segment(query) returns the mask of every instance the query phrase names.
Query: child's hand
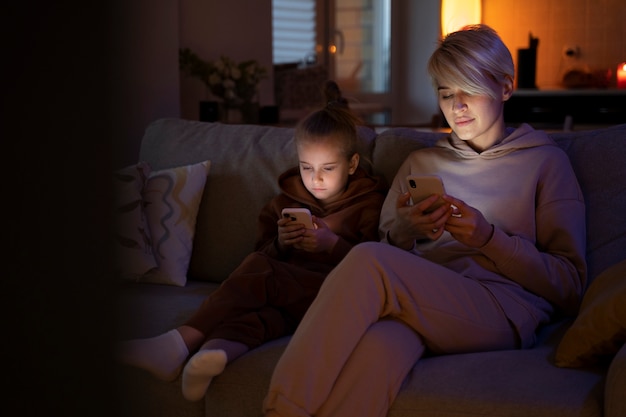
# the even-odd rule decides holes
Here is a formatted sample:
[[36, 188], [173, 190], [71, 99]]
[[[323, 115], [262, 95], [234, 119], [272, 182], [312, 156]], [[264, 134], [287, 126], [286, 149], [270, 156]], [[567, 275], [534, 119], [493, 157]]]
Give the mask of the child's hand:
[[289, 218], [281, 218], [277, 221], [278, 231], [278, 243], [281, 249], [285, 249], [289, 246], [292, 246], [302, 241], [304, 234], [306, 230], [302, 224], [292, 222]]
[[294, 247], [309, 252], [331, 252], [339, 238], [334, 232], [333, 233], [323, 220], [313, 216], [313, 221], [316, 227], [315, 229], [303, 229], [305, 230], [300, 241], [294, 244]]

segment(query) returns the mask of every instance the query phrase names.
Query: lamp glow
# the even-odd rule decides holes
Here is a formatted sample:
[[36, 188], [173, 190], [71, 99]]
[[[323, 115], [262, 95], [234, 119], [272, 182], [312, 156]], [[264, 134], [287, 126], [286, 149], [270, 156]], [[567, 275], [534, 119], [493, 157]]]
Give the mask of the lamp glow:
[[616, 74], [617, 82], [617, 88], [620, 89], [626, 89], [626, 62], [623, 62], [618, 65]]
[[441, 5], [441, 20], [442, 36], [445, 36], [449, 33], [460, 29], [465, 25], [481, 23], [482, 15], [481, 0], [442, 0]]

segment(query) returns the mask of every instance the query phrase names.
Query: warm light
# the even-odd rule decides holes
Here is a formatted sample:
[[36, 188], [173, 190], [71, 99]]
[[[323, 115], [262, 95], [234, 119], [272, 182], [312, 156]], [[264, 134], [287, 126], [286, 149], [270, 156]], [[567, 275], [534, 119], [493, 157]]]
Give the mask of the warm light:
[[441, 5], [441, 20], [442, 36], [445, 36], [449, 33], [460, 29], [464, 26], [470, 24], [476, 24], [481, 23], [481, 0], [442, 0]]
[[617, 88], [620, 89], [626, 89], [626, 62], [623, 62], [618, 65], [616, 74], [617, 82]]

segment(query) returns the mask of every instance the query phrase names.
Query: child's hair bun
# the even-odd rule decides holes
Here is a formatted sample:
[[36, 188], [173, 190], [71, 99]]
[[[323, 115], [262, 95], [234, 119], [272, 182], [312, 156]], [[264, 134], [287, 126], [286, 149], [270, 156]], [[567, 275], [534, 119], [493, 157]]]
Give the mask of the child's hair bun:
[[348, 108], [348, 101], [343, 97], [340, 89], [337, 83], [333, 80], [329, 80], [325, 82], [324, 90], [324, 94], [326, 101], [327, 106], [331, 107], [336, 106], [346, 108]]

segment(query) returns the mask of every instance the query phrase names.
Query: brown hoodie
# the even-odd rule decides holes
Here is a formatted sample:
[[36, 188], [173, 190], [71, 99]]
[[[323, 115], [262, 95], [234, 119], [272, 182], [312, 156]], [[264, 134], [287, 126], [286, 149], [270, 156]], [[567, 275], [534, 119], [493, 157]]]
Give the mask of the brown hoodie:
[[[516, 129], [508, 129], [506, 139], [479, 154], [454, 134], [438, 141], [434, 147], [413, 152], [404, 162], [394, 180], [382, 210], [380, 226], [381, 236], [385, 237], [393, 222], [396, 210], [395, 203], [399, 194], [407, 191], [404, 179], [408, 174], [420, 175], [435, 174], [442, 178], [446, 193], [461, 200], [480, 211], [495, 228], [493, 236], [487, 244], [480, 248], [470, 248], [458, 242], [447, 232], [437, 241], [417, 242], [413, 250], [417, 254], [483, 283], [499, 301], [510, 320], [516, 325], [526, 345], [534, 339], [533, 334], [537, 325], [546, 322], [555, 309], [566, 314], [573, 314], [577, 311], [586, 282], [585, 241], [585, 208], [581, 191], [567, 155], [543, 132], [534, 130], [526, 124]], [[535, 319], [534, 325], [530, 325], [525, 318], [530, 310]]]
[[[361, 242], [378, 240], [378, 230], [380, 211], [388, 188], [379, 178], [370, 176], [360, 166], [349, 178], [345, 191], [340, 199], [324, 207], [310, 194], [303, 184], [298, 167], [290, 169], [281, 175], [278, 180], [282, 193], [267, 204], [261, 212], [259, 218], [259, 237], [256, 248], [277, 259], [309, 269], [327, 273], [341, 260], [354, 245]], [[277, 222], [281, 215], [282, 209], [288, 207], [304, 207], [309, 209], [313, 215], [323, 220], [333, 232], [340, 237], [331, 254], [319, 254], [293, 249], [286, 253], [279, 253], [276, 246], [277, 232]]]

